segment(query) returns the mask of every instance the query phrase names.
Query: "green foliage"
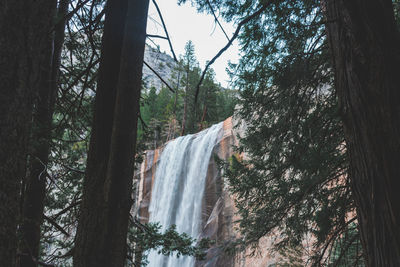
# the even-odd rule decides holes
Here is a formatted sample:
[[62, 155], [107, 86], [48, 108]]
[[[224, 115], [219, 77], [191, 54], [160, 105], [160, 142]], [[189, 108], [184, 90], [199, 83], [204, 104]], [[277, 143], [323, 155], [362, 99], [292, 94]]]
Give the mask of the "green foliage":
[[329, 266], [345, 267], [348, 266], [365, 266], [362, 260], [360, 251], [362, 250], [360, 242], [359, 233], [357, 230], [357, 225], [353, 223], [347, 226], [347, 230], [335, 241], [332, 247], [332, 252]]
[[237, 91], [223, 88], [215, 82], [215, 73], [211, 68], [207, 73], [201, 87], [200, 93], [197, 102], [194, 101], [195, 90], [200, 78], [201, 70], [195, 56], [194, 46], [190, 40], [186, 45], [186, 53], [180, 57], [180, 61], [177, 65], [169, 82], [178, 90], [174, 93], [165, 87], [159, 88], [152, 87], [148, 89], [145, 88], [142, 93], [141, 113], [141, 120], [138, 129], [139, 142], [145, 143], [146, 148], [154, 149], [167, 141], [177, 137], [181, 134], [183, 123], [185, 120], [185, 134], [197, 132], [225, 119], [233, 114], [234, 108], [237, 102]]
[[[275, 243], [275, 249], [283, 254], [290, 248], [302, 247], [303, 241], [311, 236], [315, 239], [314, 246], [315, 253], [310, 258], [316, 266], [326, 264], [333, 256], [329, 248], [348, 231], [349, 216], [354, 216], [355, 210], [347, 176], [348, 160], [346, 156], [346, 148], [333, 81], [333, 74], [324, 27], [324, 18], [320, 9], [320, 3], [315, 1], [259, 1], [209, 0], [212, 8], [226, 19], [237, 22], [259, 9], [261, 4], [270, 4], [262, 15], [252, 20], [244, 26], [239, 35], [243, 57], [232, 73], [236, 73], [235, 84], [240, 91], [239, 109], [237, 113], [246, 129], [237, 151], [240, 154], [244, 153], [244, 160], [235, 158], [225, 164], [226, 178], [230, 181], [232, 193], [236, 195], [236, 204], [241, 217], [240, 225], [246, 244], [257, 245], [258, 240], [264, 236], [279, 232], [279, 237]], [[207, 1], [193, 0], [200, 11], [211, 12]], [[346, 249], [345, 254], [352, 253]]]
[[[96, 90], [97, 64], [99, 56], [103, 23], [102, 19], [96, 24], [88, 23], [101, 13], [103, 6], [103, 1], [94, 1], [91, 5], [87, 5], [77, 10], [76, 14], [69, 20], [65, 34], [65, 40], [61, 58], [61, 63], [59, 87], [53, 118], [53, 127], [51, 145], [51, 151], [47, 168], [49, 178], [46, 190], [45, 207], [44, 213], [50, 219], [45, 219], [42, 228], [41, 248], [40, 257], [43, 262], [49, 262], [58, 266], [69, 266], [71, 257], [70, 252], [74, 245], [74, 238], [82, 192], [82, 181], [86, 164], [86, 156], [89, 144], [90, 126], [92, 119], [94, 94]], [[91, 14], [86, 16], [82, 14]]]
[[176, 231], [176, 227], [174, 224], [163, 233], [160, 232], [161, 226], [153, 223], [143, 224], [137, 221], [134, 221], [135, 227], [131, 227], [128, 236], [128, 241], [135, 245], [135, 249], [130, 251], [130, 255], [140, 254], [142, 255], [141, 262], [141, 266], [145, 266], [147, 263], [147, 255], [144, 251], [149, 251], [153, 249], [166, 256], [175, 256], [179, 258], [181, 256], [193, 256], [200, 260], [204, 259], [206, 249], [208, 249], [213, 242], [207, 238], [201, 239], [196, 245], [196, 240], [192, 238], [185, 233], [180, 234]]

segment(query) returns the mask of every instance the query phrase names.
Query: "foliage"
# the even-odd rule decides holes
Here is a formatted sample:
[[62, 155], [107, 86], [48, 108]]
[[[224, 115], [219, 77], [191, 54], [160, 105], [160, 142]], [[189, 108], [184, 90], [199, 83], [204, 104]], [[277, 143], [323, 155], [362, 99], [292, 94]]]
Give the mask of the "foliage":
[[82, 6], [69, 20], [65, 34], [65, 40], [61, 58], [59, 89], [53, 119], [52, 143], [48, 171], [49, 180], [45, 202], [45, 215], [51, 219], [46, 219], [42, 225], [41, 254], [42, 261], [60, 265], [68, 264], [68, 260], [73, 255], [69, 253], [73, 247], [74, 237], [81, 199], [81, 186], [86, 164], [86, 155], [88, 147], [93, 110], [93, 102], [96, 85], [97, 71], [103, 23], [103, 7], [104, 1], [93, 1]]
[[[196, 4], [199, 11], [211, 12], [210, 6], [225, 19], [237, 22], [253, 13], [263, 5], [269, 5], [263, 14], [247, 23], [241, 31], [239, 37], [243, 56], [233, 72], [237, 74], [235, 84], [240, 90], [240, 96], [238, 114], [246, 128], [237, 152], [243, 155], [244, 159], [234, 157], [231, 162], [225, 164], [226, 176], [236, 197], [236, 204], [241, 216], [240, 225], [246, 244], [256, 246], [259, 238], [276, 233], [281, 233], [275, 244], [275, 249], [284, 253], [287, 248], [302, 246], [304, 240], [311, 236], [315, 239], [313, 252], [310, 258], [316, 266], [326, 264], [329, 259], [338, 258], [331, 253], [333, 244], [349, 231], [347, 226], [350, 222], [357, 223], [352, 218], [355, 212], [347, 175], [348, 161], [336, 95], [334, 90], [332, 66], [324, 28], [324, 19], [318, 1], [235, 1], [231, 0], [217, 1], [191, 1]], [[362, 265], [359, 255], [353, 255], [352, 260]], [[352, 254], [350, 250], [341, 250], [344, 255]], [[358, 231], [354, 226], [351, 231]]]
[[128, 234], [128, 240], [134, 244], [135, 244], [135, 250], [130, 251], [129, 255], [142, 254], [141, 265], [145, 266], [147, 262], [147, 254], [142, 252], [154, 249], [166, 256], [173, 255], [177, 257], [184, 256], [193, 256], [200, 260], [204, 259], [205, 255], [206, 255], [205, 250], [209, 248], [212, 243], [212, 241], [206, 238], [200, 239], [197, 245], [196, 240], [184, 233], [180, 234], [176, 231], [176, 227], [174, 224], [163, 233], [160, 233], [161, 226], [157, 223], [152, 223], [142, 224], [137, 221], [132, 222], [137, 226], [135, 227], [130, 227], [130, 230]]
[[200, 78], [201, 70], [195, 56], [194, 45], [189, 41], [186, 46], [186, 50], [185, 54], [181, 56], [170, 80], [171, 84], [174, 84], [177, 91], [174, 93], [165, 87], [157, 88], [153, 87], [144, 89], [142, 95], [143, 99], [140, 112], [142, 121], [139, 124], [139, 141], [146, 143], [145, 148], [154, 149], [164, 143], [180, 135], [182, 130], [183, 123], [185, 120], [185, 133], [195, 133], [225, 119], [233, 114], [234, 108], [237, 101], [237, 91], [223, 88], [215, 81], [215, 73], [211, 68], [208, 72], [202, 84], [197, 103], [194, 102], [195, 88]]
[[[361, 246], [359, 238], [356, 224], [352, 223], [347, 226], [348, 227], [347, 231], [342, 234], [334, 243], [332, 247], [332, 256], [330, 260], [330, 264], [340, 267], [345, 267], [350, 265], [365, 266], [362, 261], [360, 255]], [[347, 251], [347, 253], [343, 253], [342, 251]]]

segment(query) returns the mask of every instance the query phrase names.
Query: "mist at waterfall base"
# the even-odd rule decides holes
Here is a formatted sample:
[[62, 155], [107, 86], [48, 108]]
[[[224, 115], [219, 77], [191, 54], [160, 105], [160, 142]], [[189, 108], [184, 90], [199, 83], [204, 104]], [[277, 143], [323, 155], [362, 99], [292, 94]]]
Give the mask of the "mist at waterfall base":
[[[202, 203], [209, 160], [211, 156], [214, 147], [221, 137], [223, 124], [222, 122], [196, 134], [180, 137], [168, 143], [162, 152], [156, 172], [149, 209], [150, 215], [149, 222], [159, 222], [162, 227], [161, 230], [163, 232], [175, 223], [178, 233], [186, 233], [192, 237], [198, 239], [200, 233], [201, 221]], [[149, 267], [193, 267], [195, 263], [195, 257], [181, 256], [178, 259], [175, 255], [167, 256], [158, 253], [157, 250], [153, 250], [148, 254]]]

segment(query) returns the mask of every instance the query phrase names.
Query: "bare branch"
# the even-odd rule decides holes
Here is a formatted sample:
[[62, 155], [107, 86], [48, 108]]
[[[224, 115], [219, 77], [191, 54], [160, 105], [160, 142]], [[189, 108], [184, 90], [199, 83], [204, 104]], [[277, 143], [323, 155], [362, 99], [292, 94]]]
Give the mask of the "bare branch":
[[160, 35], [157, 35], [147, 34], [146, 37], [151, 38], [157, 38], [164, 39], [168, 40], [168, 38]]
[[69, 237], [71, 235], [63, 229], [56, 221], [49, 217], [44, 214], [43, 215], [44, 219], [45, 219], [58, 230], [64, 234], [65, 235]]
[[65, 213], [69, 210], [81, 204], [82, 202], [82, 200], [78, 200], [69, 206], [60, 211], [56, 214], [53, 217], [52, 215], [53, 219], [53, 220], [59, 216]]
[[64, 21], [69, 21], [73, 16], [73, 15], [77, 13], [79, 9], [80, 9], [91, 0], [85, 0], [83, 1], [79, 1], [76, 6], [73, 10], [64, 16], [58, 19], [58, 20], [55, 24], [52, 30], [53, 30], [60, 24], [62, 24], [66, 22]]
[[215, 61], [218, 58], [231, 46], [233, 42], [237, 37], [243, 25], [244, 25], [261, 14], [261, 13], [265, 11], [271, 2], [271, 1], [264, 5], [258, 10], [252, 14], [240, 21], [232, 37], [228, 42], [206, 65], [206, 66], [196, 87], [195, 100], [196, 103], [197, 101], [198, 96], [200, 88], [200, 87], [208, 70], [208, 69]]
[[219, 26], [226, 37], [229, 42], [229, 38], [227, 34], [222, 26], [219, 21], [216, 15], [210, 2], [208, 1], [210, 0], [206, 0], [207, 3], [211, 11], [212, 15], [213, 15], [216, 22]]
[[166, 35], [170, 48], [171, 51], [173, 55], [174, 60], [177, 62], [178, 62], [176, 55], [173, 49], [173, 48], [168, 32], [163, 18], [160, 10], [158, 5], [155, 0], [152, 0], [152, 1], [154, 5], [155, 6], [160, 18]]
[[144, 61], [143, 62], [157, 77], [166, 85], [168, 89], [174, 93], [175, 93], [175, 90], [160, 76], [149, 64]]
[[61, 164], [61, 165], [70, 171], [75, 172], [81, 174], [85, 174], [85, 171], [84, 171], [77, 169], [74, 168], [67, 165]]

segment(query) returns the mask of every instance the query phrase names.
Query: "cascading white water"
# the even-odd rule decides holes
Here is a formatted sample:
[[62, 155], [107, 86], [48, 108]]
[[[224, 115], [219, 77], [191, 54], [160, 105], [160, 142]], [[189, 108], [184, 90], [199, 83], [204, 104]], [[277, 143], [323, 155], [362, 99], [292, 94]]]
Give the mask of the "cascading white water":
[[[153, 186], [149, 211], [150, 215], [149, 222], [159, 222], [162, 226], [161, 231], [163, 232], [172, 225], [175, 224], [179, 233], [186, 233], [197, 239], [200, 233], [202, 202], [208, 165], [212, 152], [213, 148], [218, 141], [222, 128], [223, 123], [219, 123], [197, 134], [180, 137], [167, 144], [160, 157], [160, 161], [156, 171], [155, 181]], [[160, 254], [153, 250], [148, 254], [149, 267], [194, 267], [195, 258], [187, 256], [178, 258], [174, 256], [167, 257]]]

